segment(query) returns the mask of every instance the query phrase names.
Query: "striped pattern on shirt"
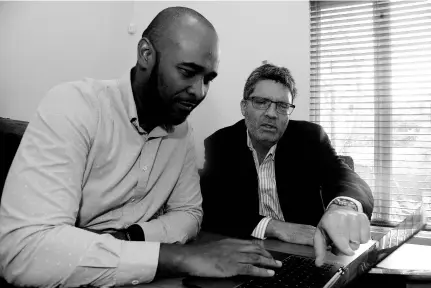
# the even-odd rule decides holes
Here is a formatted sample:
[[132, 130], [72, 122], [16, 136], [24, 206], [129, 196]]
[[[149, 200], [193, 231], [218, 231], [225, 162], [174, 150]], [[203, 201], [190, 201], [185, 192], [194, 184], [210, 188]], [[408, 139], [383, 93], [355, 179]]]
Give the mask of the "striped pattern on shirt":
[[253, 146], [247, 130], [247, 144], [252, 153], [258, 176], [259, 188], [258, 186], [259, 196], [259, 214], [266, 217], [262, 219], [253, 231], [252, 236], [260, 239], [264, 239], [265, 231], [270, 220], [273, 219], [284, 221], [283, 215], [279, 201], [276, 184], [275, 169], [275, 164], [274, 166], [276, 145], [272, 146], [260, 165], [256, 151]]
[[[259, 214], [265, 217], [258, 224], [253, 231], [251, 235], [252, 236], [259, 239], [265, 239], [265, 232], [268, 224], [271, 219], [285, 221], [284, 218], [279, 201], [276, 184], [275, 169], [275, 153], [277, 144], [271, 147], [271, 148], [260, 165], [257, 154], [253, 146], [247, 129], [247, 144], [252, 153], [259, 180]], [[326, 208], [326, 209], [331, 205], [334, 200], [339, 198], [348, 200], [356, 204], [358, 212], [362, 213], [363, 211], [362, 204], [355, 199], [345, 196], [338, 196], [331, 201]]]

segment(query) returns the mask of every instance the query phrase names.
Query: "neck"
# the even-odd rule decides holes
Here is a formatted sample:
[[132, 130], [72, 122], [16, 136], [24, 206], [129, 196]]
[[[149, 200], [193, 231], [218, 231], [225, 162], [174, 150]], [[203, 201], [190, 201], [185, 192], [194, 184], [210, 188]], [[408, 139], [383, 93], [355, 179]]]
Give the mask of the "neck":
[[251, 142], [253, 146], [258, 155], [259, 160], [259, 164], [262, 162], [271, 148], [275, 143], [267, 141], [259, 141], [255, 139], [250, 135]]

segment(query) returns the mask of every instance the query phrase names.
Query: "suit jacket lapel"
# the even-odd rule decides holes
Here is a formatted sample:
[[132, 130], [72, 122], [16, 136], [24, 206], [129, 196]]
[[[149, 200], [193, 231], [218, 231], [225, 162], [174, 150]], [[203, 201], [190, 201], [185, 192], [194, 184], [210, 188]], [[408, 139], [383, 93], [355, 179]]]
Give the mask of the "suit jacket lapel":
[[289, 192], [289, 179], [292, 175], [291, 166], [288, 162], [294, 161], [295, 156], [294, 153], [295, 149], [294, 148], [295, 135], [293, 133], [293, 129], [294, 123], [290, 122], [287, 127], [285, 132], [282, 137], [278, 142], [276, 151], [275, 156], [275, 169], [277, 192], [280, 204], [283, 214], [285, 221], [288, 221], [289, 217], [289, 206], [292, 205], [294, 195]]
[[259, 204], [258, 185], [259, 185], [257, 172], [253, 158], [252, 153], [247, 145], [247, 139], [246, 128], [244, 119], [235, 125], [237, 129], [236, 130], [236, 135], [232, 135], [236, 138], [233, 145], [238, 145], [237, 149], [232, 150], [235, 151], [239, 151], [238, 155], [234, 155], [238, 157], [234, 162], [238, 161], [241, 165], [237, 166], [240, 170], [237, 174], [239, 178], [237, 182], [244, 187], [238, 191], [242, 191], [246, 195], [241, 195], [242, 199], [250, 199], [250, 203], [245, 204], [252, 209], [259, 209]]

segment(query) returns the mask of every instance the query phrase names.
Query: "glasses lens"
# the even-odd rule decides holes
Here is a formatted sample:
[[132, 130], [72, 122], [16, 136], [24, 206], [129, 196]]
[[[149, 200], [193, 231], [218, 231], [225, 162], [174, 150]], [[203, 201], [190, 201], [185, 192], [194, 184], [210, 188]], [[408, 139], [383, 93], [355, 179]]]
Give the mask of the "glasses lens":
[[[257, 97], [253, 97], [248, 100], [251, 100], [254, 108], [262, 110], [264, 110], [268, 109], [272, 102], [271, 100], [265, 98]], [[294, 106], [292, 106], [286, 103], [280, 102], [273, 102], [276, 103], [276, 109], [277, 113], [285, 115], [289, 115], [293, 112], [294, 108]]]
[[277, 103], [277, 112], [280, 114], [287, 115], [288, 113], [288, 111], [290, 106], [288, 104], [282, 103]]
[[254, 107], [258, 109], [267, 109], [269, 107], [270, 101], [264, 98], [259, 97], [255, 97], [251, 99]]

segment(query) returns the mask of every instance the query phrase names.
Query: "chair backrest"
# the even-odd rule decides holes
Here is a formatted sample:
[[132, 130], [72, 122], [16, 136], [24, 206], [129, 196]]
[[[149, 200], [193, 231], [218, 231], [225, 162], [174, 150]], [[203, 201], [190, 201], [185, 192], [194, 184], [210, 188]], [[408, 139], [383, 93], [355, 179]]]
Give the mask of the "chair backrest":
[[343, 160], [346, 165], [348, 165], [351, 170], [354, 171], [354, 162], [352, 157], [351, 156], [343, 155], [339, 155], [339, 157]]
[[0, 202], [4, 185], [8, 172], [20, 143], [25, 130], [27, 128], [28, 122], [24, 121], [16, 120], [9, 119], [0, 117]]

